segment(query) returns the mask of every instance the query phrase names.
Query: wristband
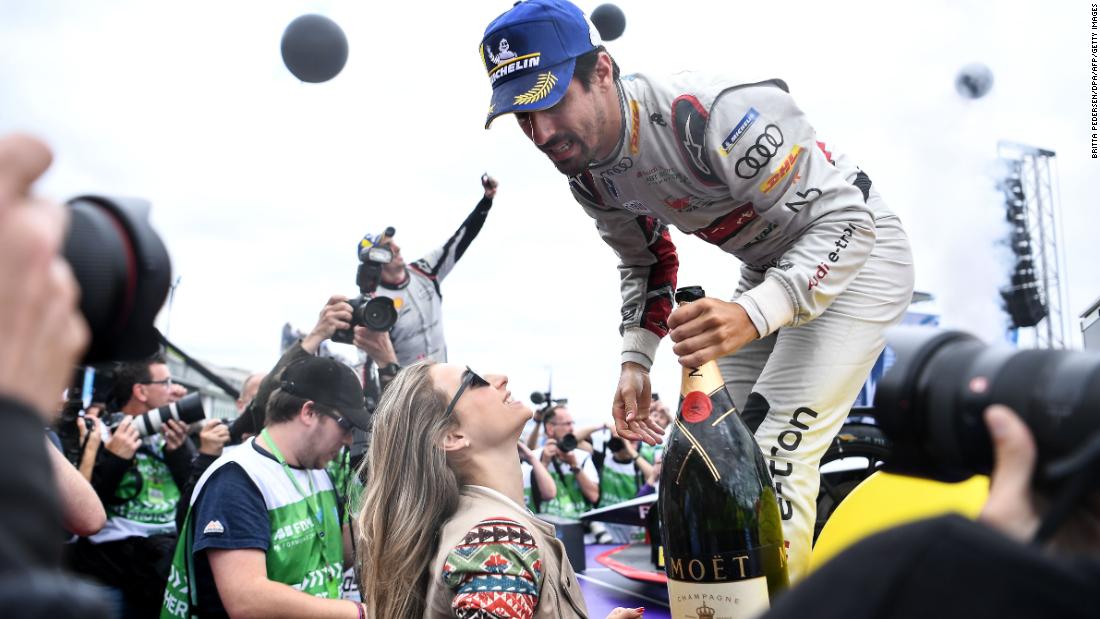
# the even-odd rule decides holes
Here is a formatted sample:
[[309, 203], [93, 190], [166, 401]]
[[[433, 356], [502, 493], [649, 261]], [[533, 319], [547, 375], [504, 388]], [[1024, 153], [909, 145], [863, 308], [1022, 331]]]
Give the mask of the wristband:
[[365, 619], [365, 614], [364, 605], [361, 603], [356, 603], [356, 606], [358, 614], [358, 619]]
[[380, 377], [384, 376], [391, 380], [400, 371], [401, 367], [398, 363], [390, 363], [386, 365], [378, 368], [378, 372]]

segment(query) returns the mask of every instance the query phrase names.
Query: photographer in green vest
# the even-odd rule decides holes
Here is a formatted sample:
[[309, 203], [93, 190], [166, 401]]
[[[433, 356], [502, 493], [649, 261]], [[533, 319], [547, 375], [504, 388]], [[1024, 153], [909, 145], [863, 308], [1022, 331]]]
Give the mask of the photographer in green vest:
[[266, 406], [266, 424], [260, 434], [214, 462], [197, 484], [175, 555], [160, 617], [296, 616], [362, 618], [362, 607], [356, 602], [338, 599], [344, 568], [353, 559], [349, 532], [344, 524], [343, 510], [325, 466], [351, 441], [352, 428], [367, 429], [369, 418], [358, 378], [350, 368], [332, 359], [307, 356], [289, 364]]

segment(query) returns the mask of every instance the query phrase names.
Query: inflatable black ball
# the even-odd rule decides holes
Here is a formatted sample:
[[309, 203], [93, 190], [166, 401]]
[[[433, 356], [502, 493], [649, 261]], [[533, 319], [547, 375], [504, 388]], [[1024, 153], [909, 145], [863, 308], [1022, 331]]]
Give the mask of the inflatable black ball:
[[625, 29], [625, 16], [622, 10], [618, 6], [609, 3], [600, 5], [591, 12], [590, 19], [597, 29], [602, 40], [607, 41], [615, 40], [621, 36]]
[[993, 75], [989, 67], [983, 64], [976, 63], [967, 65], [960, 70], [955, 80], [955, 86], [958, 93], [965, 98], [976, 99], [983, 97], [991, 90], [993, 83]]
[[285, 65], [293, 75], [304, 82], [317, 83], [324, 82], [333, 78], [342, 70], [346, 63], [348, 54], [348, 42], [345, 34], [338, 24], [329, 18], [314, 14], [307, 14], [297, 18], [290, 23], [284, 32], [281, 43], [281, 52]]

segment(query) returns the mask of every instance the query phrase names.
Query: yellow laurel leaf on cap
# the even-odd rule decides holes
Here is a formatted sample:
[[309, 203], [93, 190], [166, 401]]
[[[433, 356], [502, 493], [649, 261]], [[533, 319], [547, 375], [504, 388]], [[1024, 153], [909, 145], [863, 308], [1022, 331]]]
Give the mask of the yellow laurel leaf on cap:
[[513, 105], [525, 105], [538, 102], [548, 96], [558, 79], [549, 71], [540, 75], [532, 88], [526, 92], [515, 97]]

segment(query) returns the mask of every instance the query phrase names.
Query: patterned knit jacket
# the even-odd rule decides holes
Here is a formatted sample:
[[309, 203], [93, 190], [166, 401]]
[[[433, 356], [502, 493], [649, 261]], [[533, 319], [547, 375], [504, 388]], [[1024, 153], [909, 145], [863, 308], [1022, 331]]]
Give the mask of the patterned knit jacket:
[[553, 526], [536, 518], [526, 509], [500, 493], [482, 486], [463, 486], [457, 512], [443, 527], [438, 551], [430, 566], [425, 619], [446, 617], [587, 618], [587, 608], [562, 543], [555, 538]]

